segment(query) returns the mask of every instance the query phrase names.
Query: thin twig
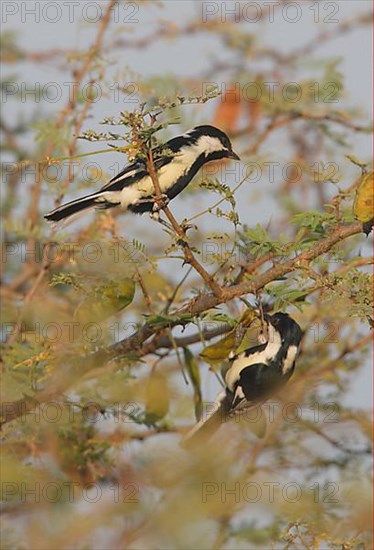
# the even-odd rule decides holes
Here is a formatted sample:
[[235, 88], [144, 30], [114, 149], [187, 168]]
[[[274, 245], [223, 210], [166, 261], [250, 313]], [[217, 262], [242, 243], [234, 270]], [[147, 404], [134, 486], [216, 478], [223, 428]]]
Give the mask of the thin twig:
[[[163, 205], [162, 209], [178, 237], [178, 243], [182, 248], [184, 256], [184, 261], [195, 269], [217, 297], [221, 297], [222, 291], [220, 286], [198, 261], [192, 252], [188, 244], [186, 232], [176, 220], [167, 205]], [[162, 194], [156, 171], [155, 170], [153, 161], [152, 150], [149, 149], [147, 161], [147, 170], [152, 180], [154, 186], [156, 197], [162, 202]]]

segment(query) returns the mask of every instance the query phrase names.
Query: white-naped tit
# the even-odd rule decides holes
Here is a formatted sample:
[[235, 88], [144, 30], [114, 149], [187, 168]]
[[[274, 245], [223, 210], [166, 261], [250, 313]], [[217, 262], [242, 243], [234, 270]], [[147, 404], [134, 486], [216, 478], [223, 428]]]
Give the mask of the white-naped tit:
[[[161, 192], [166, 203], [182, 192], [203, 165], [209, 162], [225, 158], [240, 160], [237, 154], [233, 151], [231, 143], [227, 135], [216, 127], [208, 125], [197, 126], [180, 136], [173, 138], [164, 144], [153, 149], [152, 154]], [[157, 211], [157, 203], [153, 182], [147, 170], [146, 160], [140, 159], [127, 166], [98, 191], [60, 206], [44, 216], [47, 221], [54, 223], [70, 221], [78, 215], [94, 208], [105, 209], [119, 206], [123, 208], [139, 214]]]
[[207, 441], [221, 425], [235, 416], [242, 414], [249, 409], [259, 405], [267, 400], [279, 390], [291, 377], [295, 368], [295, 363], [303, 333], [299, 325], [288, 314], [279, 312], [272, 315], [264, 314], [264, 320], [267, 326], [267, 338], [265, 342], [249, 348], [237, 355], [233, 354], [229, 357], [230, 361], [229, 367], [225, 375], [225, 389], [219, 394], [211, 411], [195, 425], [193, 429], [188, 432], [181, 442], [182, 447], [189, 449], [196, 448]]

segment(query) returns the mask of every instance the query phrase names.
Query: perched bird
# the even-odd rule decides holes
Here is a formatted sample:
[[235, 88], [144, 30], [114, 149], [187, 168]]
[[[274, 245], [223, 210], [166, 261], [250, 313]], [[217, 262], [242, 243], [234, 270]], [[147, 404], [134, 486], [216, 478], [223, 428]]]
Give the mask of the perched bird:
[[[238, 156], [232, 149], [231, 143], [226, 134], [214, 126], [204, 125], [193, 128], [183, 135], [173, 138], [164, 144], [153, 149], [154, 166], [157, 173], [160, 189], [165, 202], [174, 198], [186, 187], [201, 167], [208, 162], [226, 158], [240, 160]], [[52, 222], [72, 221], [73, 216], [94, 208], [105, 209], [120, 206], [124, 209], [140, 214], [147, 212], [154, 212], [160, 209], [155, 193], [153, 182], [148, 172], [145, 160], [140, 159], [127, 166], [116, 176], [98, 191], [60, 206], [44, 216], [47, 221]]]
[[373, 171], [362, 175], [359, 181], [356, 193], [353, 210], [356, 218], [358, 220], [362, 223], [363, 232], [367, 235], [372, 231], [374, 220], [374, 194]]
[[196, 425], [184, 438], [181, 443], [184, 448], [191, 449], [205, 443], [223, 423], [247, 410], [264, 402], [288, 381], [295, 369], [295, 362], [302, 336], [301, 328], [288, 314], [277, 313], [273, 315], [265, 315], [264, 319], [267, 325], [268, 333], [267, 341], [250, 348], [239, 354], [230, 356], [230, 365], [225, 376], [226, 389], [218, 395], [213, 408], [206, 417], [201, 419]]

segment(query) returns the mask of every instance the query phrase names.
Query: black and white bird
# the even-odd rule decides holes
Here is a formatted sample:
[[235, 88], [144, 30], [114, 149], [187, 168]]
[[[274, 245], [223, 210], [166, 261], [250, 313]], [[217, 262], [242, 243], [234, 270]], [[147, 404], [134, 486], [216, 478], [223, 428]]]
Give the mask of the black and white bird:
[[[237, 154], [233, 151], [231, 143], [227, 135], [216, 127], [208, 125], [204, 125], [195, 127], [184, 134], [170, 140], [164, 144], [153, 149], [154, 166], [157, 173], [160, 189], [166, 203], [177, 196], [189, 183], [203, 165], [209, 162], [225, 158], [240, 160]], [[147, 170], [146, 160], [139, 159], [125, 168], [98, 191], [60, 206], [44, 216], [47, 221], [56, 223], [70, 221], [78, 215], [94, 208], [105, 209], [119, 206], [126, 210], [141, 214], [147, 212], [156, 212], [158, 203], [152, 180]]]
[[300, 327], [288, 314], [282, 313], [264, 316], [268, 334], [267, 341], [252, 347], [239, 354], [230, 356], [230, 365], [225, 375], [225, 389], [219, 394], [211, 411], [197, 423], [195, 427], [186, 434], [180, 445], [187, 449], [192, 449], [204, 444], [223, 423], [266, 401], [289, 380], [295, 370], [295, 363], [303, 333]]

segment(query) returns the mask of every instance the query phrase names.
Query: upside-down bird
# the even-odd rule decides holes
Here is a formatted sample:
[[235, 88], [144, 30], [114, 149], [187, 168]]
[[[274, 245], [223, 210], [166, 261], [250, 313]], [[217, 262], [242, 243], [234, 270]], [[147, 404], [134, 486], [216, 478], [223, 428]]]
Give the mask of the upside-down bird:
[[267, 341], [247, 349], [238, 355], [232, 354], [230, 358], [230, 364], [225, 376], [225, 389], [219, 394], [211, 411], [197, 423], [195, 427], [183, 438], [181, 445], [188, 449], [196, 448], [207, 441], [223, 423], [238, 415], [243, 415], [247, 410], [263, 403], [273, 395], [287, 382], [294, 372], [296, 359], [303, 333], [300, 327], [288, 314], [282, 313], [264, 316], [268, 334]]

